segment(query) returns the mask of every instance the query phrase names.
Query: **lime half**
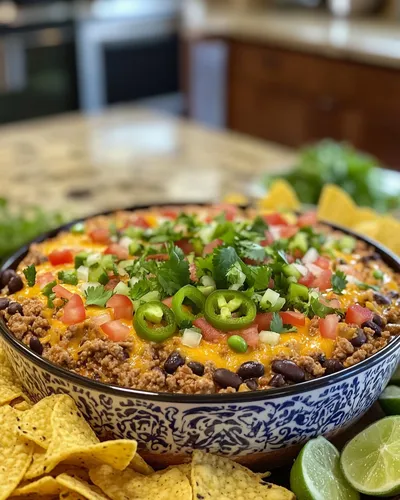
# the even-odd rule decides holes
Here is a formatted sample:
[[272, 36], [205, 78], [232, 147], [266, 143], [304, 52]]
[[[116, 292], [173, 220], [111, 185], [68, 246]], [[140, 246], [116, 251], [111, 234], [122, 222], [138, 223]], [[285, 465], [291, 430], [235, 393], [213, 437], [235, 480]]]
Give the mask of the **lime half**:
[[364, 493], [377, 496], [390, 496], [400, 493], [400, 416], [391, 416], [383, 419], [371, 425], [351, 440], [344, 448], [341, 458], [341, 465], [344, 475], [353, 487]]
[[391, 384], [399, 385], [400, 387], [400, 363], [397, 368], [390, 381]]
[[296, 460], [291, 470], [290, 479], [290, 485], [292, 490], [299, 500], [325, 500], [329, 499], [342, 500], [357, 500], [360, 498], [359, 493], [352, 488], [346, 480], [340, 468], [340, 464], [339, 453], [335, 447], [323, 437], [319, 437], [311, 440], [304, 446]]
[[386, 414], [391, 415], [400, 415], [400, 387], [395, 385], [390, 385], [386, 387], [386, 388], [380, 396], [379, 401], [382, 407]]

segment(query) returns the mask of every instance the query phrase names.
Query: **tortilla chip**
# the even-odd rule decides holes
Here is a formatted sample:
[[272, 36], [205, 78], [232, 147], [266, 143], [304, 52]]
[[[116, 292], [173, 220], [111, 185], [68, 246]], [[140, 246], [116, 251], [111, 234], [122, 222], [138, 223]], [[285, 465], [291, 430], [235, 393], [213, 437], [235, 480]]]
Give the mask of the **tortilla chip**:
[[128, 468], [124, 471], [118, 471], [106, 465], [89, 470], [90, 477], [93, 483], [101, 488], [104, 493], [114, 500], [138, 499], [143, 500], [192, 500], [192, 489], [188, 479], [178, 468], [173, 468], [162, 471], [146, 476], [144, 476]]
[[82, 500], [83, 497], [75, 492], [69, 490], [65, 490], [60, 493], [59, 498], [61, 500]]
[[226, 500], [236, 500], [243, 497], [247, 500], [294, 500], [295, 496], [289, 491], [284, 488], [270, 484], [263, 483], [259, 475], [240, 465], [226, 458], [202, 452], [197, 450], [193, 452], [191, 479], [191, 483], [193, 486], [193, 498], [220, 498]]
[[62, 474], [67, 474], [70, 476], [80, 479], [84, 481], [90, 481], [88, 469], [86, 469], [68, 464], [61, 463], [54, 468], [50, 473], [53, 478], [54, 478]]
[[352, 229], [358, 233], [362, 235], [373, 239], [377, 239], [379, 231], [380, 219], [376, 221], [366, 221], [355, 224]]
[[241, 193], [233, 192], [226, 195], [225, 195], [223, 199], [223, 203], [231, 204], [232, 205], [239, 205], [243, 206], [248, 204], [250, 199]]
[[13, 408], [19, 411], [26, 411], [32, 408], [33, 405], [29, 402], [27, 400], [23, 400], [15, 404], [13, 404]]
[[191, 474], [192, 464], [190, 463], [185, 463], [187, 464], [176, 465], [178, 466], [172, 466], [168, 469], [175, 468], [179, 470], [191, 481]]
[[71, 399], [67, 396], [63, 395], [53, 396], [44, 398], [36, 404], [29, 410], [23, 413], [20, 417], [19, 429], [24, 438], [32, 441], [39, 446], [46, 449], [48, 448], [52, 437], [52, 433], [53, 429], [51, 423], [51, 418], [53, 410], [57, 402], [63, 399]]
[[6, 499], [17, 487], [22, 479], [32, 459], [33, 447], [32, 443], [22, 440], [19, 435], [17, 427], [18, 423], [18, 411], [8, 406], [0, 407], [0, 500]]
[[14, 497], [28, 495], [35, 495], [42, 496], [57, 495], [60, 493], [61, 489], [60, 485], [53, 477], [49, 476], [45, 476], [35, 481], [20, 486], [14, 490], [11, 496]]
[[380, 221], [378, 234], [377, 239], [391, 250], [396, 253], [400, 254], [400, 222], [391, 216], [383, 216]]
[[154, 469], [149, 465], [148, 465], [142, 457], [136, 453], [129, 465], [129, 467], [133, 469], [135, 471], [140, 473], [144, 475], [148, 475], [154, 473]]
[[263, 199], [259, 200], [258, 204], [260, 209], [281, 210], [297, 210], [300, 208], [301, 204], [297, 196], [295, 191], [287, 181], [281, 179], [272, 183], [267, 194]]
[[8, 361], [8, 359], [5, 353], [0, 344], [0, 406], [7, 404], [20, 397], [23, 396], [22, 388]]
[[104, 464], [108, 464], [120, 470], [124, 469], [129, 465], [136, 453], [137, 442], [127, 440], [117, 440], [100, 443], [98, 439], [88, 424], [80, 414], [73, 400], [66, 395], [57, 400], [51, 415], [51, 426], [53, 430], [49, 446], [46, 450], [35, 449], [32, 463], [25, 475], [25, 479], [33, 479], [51, 471], [62, 461], [72, 465], [89, 467]]
[[374, 222], [379, 220], [380, 218], [379, 214], [376, 213], [373, 209], [366, 207], [361, 207], [359, 208], [358, 208], [356, 213], [355, 224], [359, 224], [365, 222]]
[[326, 185], [323, 189], [320, 196], [317, 211], [317, 216], [319, 220], [327, 221], [348, 227], [352, 227], [356, 219], [357, 208], [351, 197], [346, 192], [336, 185]]
[[89, 500], [108, 500], [98, 488], [90, 485], [86, 482], [80, 479], [70, 476], [67, 474], [61, 474], [56, 478], [56, 482], [60, 485], [76, 493]]

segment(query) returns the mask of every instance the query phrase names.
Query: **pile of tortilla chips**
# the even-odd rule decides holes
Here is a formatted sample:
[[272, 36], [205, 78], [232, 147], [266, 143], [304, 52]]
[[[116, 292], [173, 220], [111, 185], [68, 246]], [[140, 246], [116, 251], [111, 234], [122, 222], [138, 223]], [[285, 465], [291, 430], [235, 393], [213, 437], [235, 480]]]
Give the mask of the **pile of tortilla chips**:
[[100, 442], [77, 408], [73, 399], [66, 395], [56, 395], [48, 397], [33, 405], [25, 398], [0, 345], [0, 500], [14, 499], [115, 500], [170, 500], [215, 499], [236, 500], [242, 498], [248, 500], [294, 500], [294, 495], [284, 488], [263, 482], [263, 477], [228, 459], [199, 451], [194, 452], [191, 463], [175, 466], [156, 472], [137, 454], [137, 443], [133, 440], [115, 440]]
[[[318, 220], [335, 223], [354, 230], [358, 233], [376, 240], [380, 242], [397, 254], [400, 254], [400, 221], [389, 215], [382, 215], [369, 208], [357, 206], [349, 195], [342, 189], [335, 185], [326, 185], [322, 191], [317, 209]], [[259, 201], [259, 207], [263, 210], [297, 210], [301, 208], [301, 204], [296, 195], [294, 190], [286, 180], [277, 180], [271, 187], [266, 196]]]

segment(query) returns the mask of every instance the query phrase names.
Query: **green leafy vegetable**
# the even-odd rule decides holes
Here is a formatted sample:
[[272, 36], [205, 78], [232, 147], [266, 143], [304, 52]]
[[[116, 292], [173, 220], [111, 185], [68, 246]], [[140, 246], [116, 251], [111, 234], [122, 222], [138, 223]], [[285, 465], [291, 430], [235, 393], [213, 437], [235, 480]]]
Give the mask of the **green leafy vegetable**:
[[225, 248], [217, 248], [213, 253], [213, 257], [212, 261], [213, 265], [213, 276], [218, 288], [226, 288], [228, 284], [227, 279], [227, 273], [235, 263], [240, 261], [239, 257], [236, 251], [233, 247], [227, 247]]
[[257, 262], [261, 262], [265, 259], [266, 255], [265, 248], [258, 244], [254, 242], [250, 241], [241, 241], [237, 246], [238, 252], [241, 257], [247, 258]]
[[320, 301], [319, 298], [320, 297], [310, 296], [310, 304], [311, 310], [314, 314], [315, 315], [321, 318], [325, 318], [327, 315], [337, 313], [337, 309], [327, 306]]
[[164, 292], [168, 295], [173, 295], [182, 287], [190, 283], [190, 279], [189, 264], [183, 252], [179, 247], [171, 246], [168, 251], [169, 255], [169, 260], [162, 263], [158, 268], [156, 275], [156, 277]]
[[36, 281], [36, 276], [37, 272], [36, 271], [36, 267], [32, 264], [31, 264], [23, 270], [23, 272], [27, 281], [29, 287], [33, 287], [35, 285]]
[[270, 326], [270, 330], [277, 333], [297, 332], [296, 328], [290, 325], [284, 325], [279, 313], [274, 312], [272, 318]]
[[344, 272], [338, 270], [335, 273], [331, 278], [331, 282], [333, 291], [338, 294], [342, 294], [343, 290], [345, 289], [347, 284], [347, 280], [346, 276]]
[[94, 287], [90, 287], [86, 290], [85, 294], [86, 298], [86, 305], [90, 305], [102, 307], [105, 307], [108, 300], [112, 297], [113, 293], [111, 290], [107, 290], [101, 285]]

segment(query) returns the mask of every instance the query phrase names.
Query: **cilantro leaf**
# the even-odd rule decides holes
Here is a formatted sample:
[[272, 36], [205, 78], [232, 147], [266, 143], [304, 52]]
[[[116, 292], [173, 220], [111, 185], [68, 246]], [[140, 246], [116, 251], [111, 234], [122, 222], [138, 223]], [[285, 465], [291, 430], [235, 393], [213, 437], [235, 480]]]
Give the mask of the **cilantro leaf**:
[[23, 270], [23, 272], [27, 281], [29, 287], [33, 287], [35, 285], [36, 279], [36, 269], [34, 265], [32, 264], [31, 264]]
[[290, 325], [284, 325], [279, 313], [274, 312], [273, 315], [270, 326], [270, 330], [277, 333], [296, 332], [298, 332], [296, 328]]
[[100, 286], [92, 287], [92, 286], [87, 289], [85, 293], [86, 299], [86, 305], [91, 305], [95, 306], [104, 307], [113, 294], [112, 290], [106, 290], [103, 285], [98, 285]]
[[214, 251], [212, 260], [213, 266], [213, 276], [218, 288], [226, 288], [228, 283], [227, 282], [227, 274], [229, 270], [235, 263], [240, 261], [239, 257], [236, 251], [233, 247], [225, 247], [223, 248], [219, 248]]
[[321, 318], [325, 318], [327, 315], [332, 314], [337, 312], [337, 309], [328, 306], [319, 301], [319, 297], [311, 296], [310, 297], [310, 307], [313, 313], [317, 316]]
[[131, 299], [134, 300], [138, 300], [149, 292], [151, 291], [151, 287], [150, 282], [148, 279], [142, 279], [138, 281], [137, 281], [130, 290], [129, 294]]
[[331, 282], [333, 291], [338, 294], [342, 294], [343, 291], [346, 287], [347, 283], [347, 279], [345, 273], [339, 270], [335, 272], [335, 273], [331, 278]]
[[243, 287], [246, 280], [246, 274], [243, 272], [239, 261], [236, 261], [231, 267], [228, 271], [226, 276], [228, 284], [230, 289], [234, 290], [238, 290]]
[[183, 252], [179, 247], [171, 246], [169, 249], [169, 260], [162, 263], [158, 268], [156, 276], [157, 279], [164, 292], [168, 295], [173, 295], [182, 287], [190, 283], [190, 279], [189, 264]]
[[253, 260], [257, 262], [261, 262], [265, 259], [266, 255], [265, 248], [257, 243], [250, 241], [242, 241], [237, 245], [239, 256], [247, 258]]
[[260, 216], [257, 216], [254, 220], [251, 229], [252, 232], [256, 232], [264, 237], [265, 233], [265, 232], [269, 227], [265, 220]]
[[288, 264], [289, 263], [287, 259], [286, 253], [282, 250], [284, 249], [278, 249], [276, 252], [278, 258], [276, 259], [278, 260], [280, 259], [282, 261], [286, 264]]
[[255, 291], [259, 291], [264, 290], [268, 288], [272, 272], [268, 266], [249, 266], [250, 271], [251, 279], [249, 279]]

